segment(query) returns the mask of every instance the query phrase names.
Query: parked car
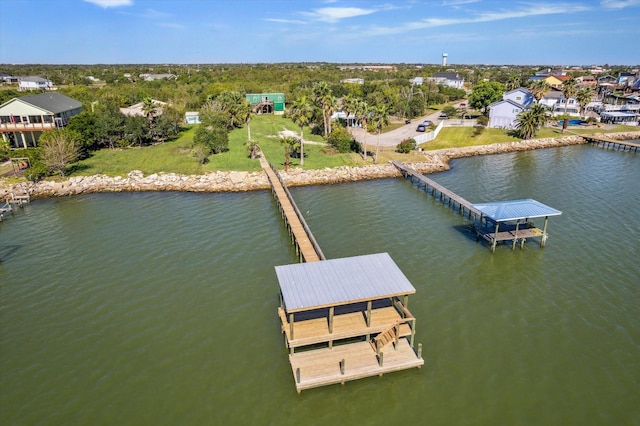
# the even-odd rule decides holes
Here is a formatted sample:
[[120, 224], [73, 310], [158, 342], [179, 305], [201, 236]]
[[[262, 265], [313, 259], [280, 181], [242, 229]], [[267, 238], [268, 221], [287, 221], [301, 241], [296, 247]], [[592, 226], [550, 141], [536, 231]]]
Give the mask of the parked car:
[[448, 115], [444, 113], [442, 113], [439, 115], [439, 119], [443, 120], [448, 119]]
[[426, 126], [432, 125], [432, 121], [427, 119], [425, 120], [424, 120], [422, 124], [424, 124]]
[[410, 124], [411, 123], [411, 119], [406, 119], [405, 122], [405, 124]]
[[419, 124], [416, 129], [417, 132], [424, 132], [426, 131], [426, 127], [428, 127], [424, 124]]

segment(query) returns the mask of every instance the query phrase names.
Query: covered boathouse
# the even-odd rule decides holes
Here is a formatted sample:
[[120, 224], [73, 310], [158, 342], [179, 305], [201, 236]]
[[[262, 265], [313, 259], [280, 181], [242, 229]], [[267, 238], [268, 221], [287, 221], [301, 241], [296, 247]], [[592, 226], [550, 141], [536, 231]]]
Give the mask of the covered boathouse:
[[417, 291], [387, 253], [380, 253], [353, 257], [279, 266], [275, 267], [280, 289], [280, 305], [278, 311], [297, 391], [338, 383], [410, 368], [422, 366], [421, 347], [416, 353], [414, 346], [416, 320], [408, 309], [408, 297]]
[[[561, 212], [532, 199], [517, 200], [474, 204], [470, 206], [481, 213], [479, 220], [474, 224], [478, 238], [482, 237], [491, 244], [491, 249], [493, 253], [498, 242], [511, 242], [513, 250], [519, 240], [521, 249], [528, 238], [540, 238], [540, 246], [544, 247], [548, 237], [547, 230], [548, 218], [552, 216], [561, 215]], [[542, 229], [537, 228], [529, 219], [544, 218], [544, 224]]]

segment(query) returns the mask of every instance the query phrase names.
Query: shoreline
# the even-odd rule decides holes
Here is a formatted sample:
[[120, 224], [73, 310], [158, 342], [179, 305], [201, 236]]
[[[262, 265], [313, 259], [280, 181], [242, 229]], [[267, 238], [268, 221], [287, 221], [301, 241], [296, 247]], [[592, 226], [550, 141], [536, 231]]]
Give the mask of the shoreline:
[[[12, 192], [18, 194], [25, 190], [34, 198], [56, 197], [105, 192], [177, 191], [190, 192], [242, 192], [269, 189], [269, 184], [264, 171], [250, 172], [220, 171], [199, 175], [181, 175], [173, 173], [157, 173], [146, 176], [140, 171], [132, 171], [125, 177], [111, 177], [104, 175], [82, 176], [71, 177], [64, 181], [52, 181], [44, 180], [36, 183], [28, 182], [10, 184], [0, 180], [0, 201], [10, 197]], [[449, 160], [479, 155], [489, 155], [583, 144], [587, 143], [581, 136], [573, 135], [568, 137], [525, 140], [508, 143], [502, 143], [460, 148], [448, 148], [424, 152], [425, 161], [406, 163], [421, 173], [427, 174], [449, 170]], [[287, 186], [302, 186], [343, 183], [402, 176], [392, 164], [379, 164], [362, 166], [344, 166], [333, 168], [307, 170], [299, 168], [292, 168], [287, 172], [279, 171]], [[640, 131], [590, 135], [615, 140], [640, 139]]]

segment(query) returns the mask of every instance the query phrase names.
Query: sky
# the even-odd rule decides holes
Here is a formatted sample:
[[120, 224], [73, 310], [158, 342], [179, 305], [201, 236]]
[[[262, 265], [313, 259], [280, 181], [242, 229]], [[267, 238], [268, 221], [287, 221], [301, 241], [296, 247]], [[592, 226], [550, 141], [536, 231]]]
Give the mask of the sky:
[[532, 65], [640, 65], [640, 0], [532, 0], [528, 1], [508, 0], [352, 0], [0, 0], [0, 64], [135, 64], [328, 62], [333, 63], [406, 63], [441, 64], [443, 53], [448, 53], [448, 64]]

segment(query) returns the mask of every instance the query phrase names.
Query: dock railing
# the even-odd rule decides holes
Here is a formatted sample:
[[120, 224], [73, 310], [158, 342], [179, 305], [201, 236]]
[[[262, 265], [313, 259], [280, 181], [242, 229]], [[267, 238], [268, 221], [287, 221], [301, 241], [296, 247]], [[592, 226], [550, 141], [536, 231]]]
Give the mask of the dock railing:
[[274, 163], [269, 163], [270, 167], [273, 171], [283, 188], [287, 197], [291, 203], [295, 212], [303, 227], [312, 245], [318, 256], [322, 260], [326, 260], [326, 258], [315, 238], [302, 214], [298, 208], [290, 192], [282, 178], [273, 164]]

